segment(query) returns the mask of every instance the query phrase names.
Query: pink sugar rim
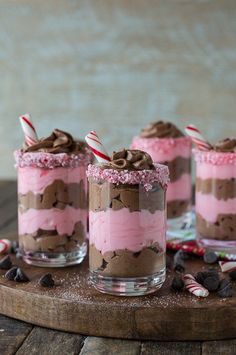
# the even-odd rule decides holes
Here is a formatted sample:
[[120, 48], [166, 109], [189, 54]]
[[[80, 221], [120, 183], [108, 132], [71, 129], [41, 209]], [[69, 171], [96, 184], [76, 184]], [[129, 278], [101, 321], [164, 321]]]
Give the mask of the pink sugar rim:
[[161, 185], [164, 190], [166, 190], [168, 185], [169, 179], [169, 171], [167, 166], [160, 164], [154, 164], [156, 169], [154, 170], [138, 170], [134, 171], [124, 170], [119, 171], [114, 169], [102, 169], [100, 165], [95, 165], [89, 164], [87, 171], [87, 176], [93, 178], [98, 181], [104, 180], [114, 184], [130, 184], [132, 185], [139, 184], [143, 185], [146, 191], [152, 190], [153, 183], [157, 182]]
[[31, 167], [51, 169], [58, 167], [73, 167], [71, 168], [82, 166], [87, 166], [92, 160], [92, 156], [89, 150], [86, 148], [85, 152], [76, 154], [72, 154], [62, 153], [56, 154], [41, 152], [30, 152], [24, 153], [21, 149], [14, 151], [14, 155], [16, 163], [16, 167]]
[[194, 157], [196, 162], [203, 163], [207, 163], [213, 165], [236, 165], [236, 153], [228, 152], [217, 152], [213, 150], [207, 151], [202, 151], [197, 149], [193, 149], [193, 151]]
[[[160, 145], [172, 147], [177, 145], [178, 144], [182, 144], [191, 147], [192, 143], [190, 137], [186, 136], [175, 138], [157, 138], [159, 137], [146, 138], [138, 136], [135, 136], [132, 141], [131, 146], [131, 147], [135, 149], [136, 145], [137, 142], [142, 143], [144, 147], [151, 147], [156, 146], [156, 147]], [[158, 147], [159, 149], [163, 147]]]

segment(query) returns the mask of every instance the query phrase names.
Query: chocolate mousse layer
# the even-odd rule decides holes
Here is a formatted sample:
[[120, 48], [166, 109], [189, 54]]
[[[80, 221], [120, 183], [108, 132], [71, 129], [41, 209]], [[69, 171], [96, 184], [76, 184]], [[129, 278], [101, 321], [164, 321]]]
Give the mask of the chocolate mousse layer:
[[178, 157], [170, 161], [166, 161], [161, 164], [163, 164], [167, 165], [169, 169], [170, 178], [171, 182], [174, 182], [181, 178], [182, 175], [186, 174], [190, 174], [191, 168], [191, 159], [189, 158]]
[[170, 219], [177, 218], [181, 216], [185, 213], [189, 211], [190, 211], [190, 200], [174, 200], [167, 203], [167, 218]]
[[89, 257], [90, 266], [90, 270], [97, 272], [102, 276], [115, 277], [142, 277], [155, 274], [161, 271], [165, 266], [165, 253], [159, 249], [158, 244], [154, 244], [149, 247], [145, 247], [140, 251], [136, 253], [126, 250], [116, 250], [111, 252], [107, 252], [103, 254], [93, 245], [90, 245]]
[[76, 222], [72, 235], [65, 235], [67, 234], [59, 235], [56, 230], [45, 230], [39, 229], [35, 234], [29, 234], [19, 235], [19, 244], [22, 249], [27, 251], [36, 252], [46, 252], [50, 253], [69, 252], [77, 250], [79, 246], [83, 244], [86, 236], [85, 230], [83, 224], [80, 222]]
[[36, 194], [30, 190], [27, 194], [18, 194], [18, 201], [20, 212], [23, 213], [30, 209], [38, 209], [36, 210], [56, 208], [63, 210], [68, 206], [74, 207], [76, 209], [87, 209], [87, 197], [85, 191], [84, 185], [84, 181], [82, 180], [78, 183], [71, 183], [67, 184], [60, 180], [54, 180], [53, 183], [47, 186], [42, 194]]
[[202, 237], [208, 239], [224, 240], [226, 241], [235, 240], [236, 232], [236, 214], [219, 214], [215, 223], [210, 223], [203, 218], [200, 214], [197, 214], [196, 217], [197, 228], [198, 232], [201, 236]]
[[89, 191], [90, 199], [90, 208], [93, 212], [104, 211], [109, 208], [113, 210], [119, 210], [123, 208], [128, 208], [131, 212], [143, 210], [149, 210], [152, 214], [157, 210], [164, 210], [165, 207], [163, 190], [161, 188], [157, 183], [151, 190], [147, 191], [138, 185], [132, 185], [122, 184], [118, 185], [112, 184], [105, 182], [101, 184], [95, 182], [91, 182]]
[[196, 191], [205, 194], [209, 194], [213, 195], [219, 200], [225, 200], [236, 197], [236, 179], [233, 178], [229, 179], [205, 179], [197, 178], [196, 181]]

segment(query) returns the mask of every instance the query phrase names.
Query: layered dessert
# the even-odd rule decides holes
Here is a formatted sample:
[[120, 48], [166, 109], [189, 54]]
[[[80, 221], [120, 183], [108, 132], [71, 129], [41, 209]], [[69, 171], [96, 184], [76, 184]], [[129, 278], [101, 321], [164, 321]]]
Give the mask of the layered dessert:
[[197, 228], [199, 240], [207, 245], [225, 245], [232, 242], [236, 245], [236, 138], [228, 138], [218, 142], [211, 151], [206, 151], [194, 150], [196, 165], [196, 210]]
[[19, 244], [25, 261], [35, 264], [40, 264], [52, 266], [62, 266], [81, 261], [86, 253], [86, 239], [88, 205], [87, 200], [87, 186], [86, 169], [92, 157], [84, 143], [74, 140], [70, 133], [55, 129], [49, 137], [40, 140], [35, 144], [16, 151], [15, 157], [18, 175], [18, 220]]
[[103, 277], [120, 278], [124, 279], [131, 278], [148, 277], [152, 275], [160, 275], [159, 286], [164, 282], [165, 268], [165, 245], [166, 223], [165, 192], [168, 180], [168, 169], [165, 165], [154, 164], [149, 154], [138, 150], [124, 150], [113, 153], [110, 163], [90, 165], [87, 172], [89, 179], [89, 203], [90, 243], [89, 261], [91, 272]]
[[141, 149], [149, 153], [153, 160], [155, 162], [167, 165], [170, 173], [170, 182], [167, 191], [167, 215], [168, 219], [178, 218], [190, 210], [191, 204], [191, 185], [192, 187], [191, 178], [191, 142], [190, 138], [185, 136], [175, 125], [169, 122], [157, 121], [159, 122], [152, 123], [142, 130], [139, 136], [134, 137], [131, 146], [134, 149]]

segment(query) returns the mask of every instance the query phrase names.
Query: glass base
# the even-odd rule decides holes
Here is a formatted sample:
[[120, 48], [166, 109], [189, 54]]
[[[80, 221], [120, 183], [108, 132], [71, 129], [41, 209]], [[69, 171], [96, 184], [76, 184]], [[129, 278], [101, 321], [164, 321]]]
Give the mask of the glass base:
[[105, 277], [100, 275], [96, 272], [90, 272], [90, 280], [93, 286], [100, 292], [118, 296], [139, 296], [148, 294], [152, 293], [156, 291], [161, 287], [165, 280], [165, 268], [159, 271], [159, 272], [149, 276], [145, 277], [123, 278], [111, 277]]
[[71, 252], [58, 253], [38, 252], [27, 252], [21, 249], [20, 252], [24, 261], [28, 264], [43, 267], [64, 267], [79, 264], [82, 262], [85, 257], [87, 253], [87, 244], [83, 243], [78, 250]]
[[227, 257], [229, 259], [235, 259], [236, 257], [236, 241], [226, 241], [210, 239], [207, 239], [200, 236], [197, 236], [197, 243], [199, 246], [204, 248], [208, 250], [208, 251], [212, 251], [216, 252], [219, 256], [223, 257]]
[[175, 238], [186, 240], [194, 239], [193, 238], [194, 235], [195, 237], [195, 215], [193, 211], [189, 211], [184, 214], [180, 217], [172, 219], [168, 219], [167, 222], [167, 240], [169, 240]]

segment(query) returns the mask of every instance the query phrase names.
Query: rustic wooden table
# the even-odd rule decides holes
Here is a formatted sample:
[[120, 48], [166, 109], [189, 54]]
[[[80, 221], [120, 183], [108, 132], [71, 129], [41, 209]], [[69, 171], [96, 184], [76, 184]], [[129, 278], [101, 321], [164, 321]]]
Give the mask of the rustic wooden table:
[[[26, 323], [0, 315], [0, 355], [19, 354], [31, 355], [35, 354], [39, 355], [70, 354], [90, 354], [95, 355], [116, 353], [120, 355], [145, 354], [170, 354], [189, 354], [193, 355], [198, 354], [215, 354], [230, 355], [236, 353], [236, 339], [232, 340], [195, 342], [176, 342], [144, 341], [138, 341], [90, 337], [43, 328]], [[13, 181], [0, 181], [0, 237], [9, 233], [17, 228], [16, 191], [16, 183]]]

